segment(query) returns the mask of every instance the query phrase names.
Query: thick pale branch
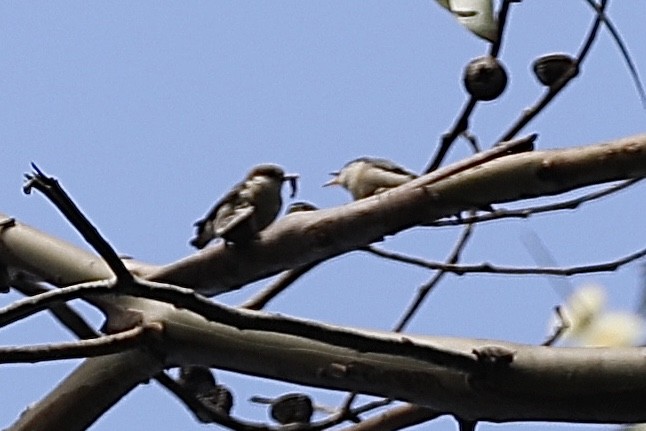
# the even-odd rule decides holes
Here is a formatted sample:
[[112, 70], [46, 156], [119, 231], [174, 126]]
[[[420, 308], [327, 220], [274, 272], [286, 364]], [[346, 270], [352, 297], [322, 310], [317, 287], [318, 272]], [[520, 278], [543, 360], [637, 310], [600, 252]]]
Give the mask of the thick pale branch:
[[[193, 288], [204, 294], [213, 294], [238, 288], [248, 283], [282, 271], [325, 259], [363, 247], [387, 235], [476, 207], [561, 193], [594, 184], [646, 176], [646, 135], [638, 135], [609, 143], [569, 149], [525, 153], [501, 158], [425, 187], [430, 174], [383, 194], [335, 208], [291, 214], [281, 219], [262, 232], [262, 238], [242, 252], [234, 247], [214, 246], [161, 268], [134, 261], [124, 262], [135, 274], [153, 280]], [[22, 224], [0, 226], [0, 260], [7, 264], [35, 274], [59, 286], [100, 279], [110, 278], [111, 273], [106, 264], [98, 257]]]
[[[511, 421], [520, 420], [548, 420], [590, 422], [627, 422], [646, 421], [646, 412], [640, 407], [646, 394], [646, 350], [642, 348], [602, 349], [560, 349], [522, 345], [496, 341], [405, 335], [343, 328], [257, 312], [231, 309], [202, 301], [190, 301], [190, 292], [179, 289], [180, 298], [174, 302], [198, 310], [199, 314], [172, 305], [131, 297], [124, 298], [129, 308], [140, 310], [147, 324], [158, 324], [163, 330], [154, 347], [165, 353], [163, 367], [197, 364], [312, 386], [370, 394], [407, 401], [469, 420]], [[87, 376], [82, 385], [86, 390], [103, 391], [99, 378]], [[62, 394], [54, 390], [39, 406], [52, 404]], [[60, 388], [75, 388], [76, 371]], [[172, 292], [160, 286], [159, 296], [170, 301]], [[141, 372], [154, 374], [159, 371], [159, 365]], [[135, 384], [141, 376], [123, 376]], [[113, 403], [117, 398], [96, 401]], [[85, 364], [96, 364], [92, 358]]]
[[86, 429], [119, 400], [138, 385], [147, 382], [150, 377], [163, 369], [163, 364], [153, 355], [143, 350], [132, 350], [123, 353], [88, 359], [68, 376], [41, 401], [25, 410], [14, 424], [6, 431], [81, 431]]
[[[253, 319], [267, 319], [261, 331], [256, 323], [245, 326], [209, 322], [197, 314], [155, 302], [130, 298], [148, 322], [162, 322], [164, 330], [165, 365], [148, 359], [142, 364], [135, 360], [122, 370], [119, 359], [138, 355], [138, 351], [89, 360], [34, 409], [23, 415], [14, 429], [36, 429], [37, 420], [47, 416], [49, 429], [70, 429], [68, 411], [82, 412], [76, 420], [80, 426], [90, 423], [131, 388], [165, 366], [195, 363], [314, 386], [367, 393], [405, 400], [467, 419], [506, 420], [564, 420], [600, 422], [625, 422], [646, 421], [642, 405], [646, 392], [646, 366], [643, 349], [555, 349], [515, 345], [499, 342], [399, 336], [348, 330], [252, 313]], [[602, 145], [508, 156], [430, 185], [428, 175], [384, 194], [336, 208], [288, 215], [262, 233], [262, 239], [242, 252], [234, 247], [216, 246], [162, 269], [129, 262], [136, 274], [209, 293], [230, 290], [268, 275], [361, 248], [387, 235], [472, 208], [521, 199], [556, 194], [593, 184], [646, 176], [646, 134]], [[0, 261], [11, 268], [26, 271], [59, 285], [109, 278], [112, 274], [100, 258], [20, 224], [2, 223], [0, 227]], [[450, 356], [466, 358], [492, 344], [512, 353], [481, 367], [480, 373], [470, 368], [443, 365], [432, 359], [438, 351], [455, 352]], [[115, 385], [114, 376], [123, 373], [124, 381]], [[78, 409], [91, 399], [97, 405]]]
[[591, 185], [646, 176], [646, 135], [639, 135], [609, 143], [569, 149], [525, 153], [501, 158], [425, 187], [432, 173], [385, 193], [335, 208], [290, 214], [263, 231], [261, 240], [242, 252], [234, 247], [215, 246], [170, 265], [153, 274], [148, 278], [194, 288], [205, 294], [212, 294], [237, 288], [255, 280], [292, 268], [361, 248], [387, 235], [474, 208], [482, 208], [488, 205], [557, 194]]
[[[646, 365], [643, 348], [571, 349], [521, 345], [496, 341], [417, 336], [354, 330], [356, 334], [370, 338], [376, 350], [367, 350], [279, 332], [247, 330], [211, 322], [200, 323], [188, 314], [166, 319], [165, 330], [169, 364], [195, 363], [238, 372], [331, 389], [352, 391], [407, 401], [469, 420], [513, 421], [518, 420], [545, 420], [591, 422], [637, 422], [646, 420], [646, 412], [640, 407], [646, 394]], [[421, 356], [404, 353], [411, 348], [452, 351], [457, 355], [469, 355], [477, 361], [475, 367], [466, 368], [440, 365]], [[327, 325], [317, 325], [325, 333], [348, 330]], [[242, 312], [251, 317], [265, 319], [262, 313]], [[399, 350], [388, 347], [393, 343], [401, 345]], [[380, 353], [376, 352], [380, 343], [385, 343]]]
[[400, 262], [406, 263], [434, 270], [440, 270], [460, 275], [468, 273], [511, 274], [522, 275], [546, 275], [569, 276], [573, 275], [597, 272], [609, 272], [616, 271], [619, 267], [633, 262], [646, 256], [646, 248], [609, 262], [587, 265], [576, 266], [559, 268], [560, 267], [514, 267], [495, 265], [489, 263], [473, 264], [456, 264], [440, 262], [427, 261], [423, 259], [408, 256], [383, 250], [373, 247], [366, 249], [374, 255]]
[[[108, 279], [115, 276], [103, 259], [93, 253], [13, 219], [0, 212], [0, 261], [9, 267], [28, 273], [57, 286], [63, 286], [98, 280]], [[159, 267], [137, 261], [133, 259], [123, 259], [124, 264], [134, 275], [141, 276], [159, 270]]]

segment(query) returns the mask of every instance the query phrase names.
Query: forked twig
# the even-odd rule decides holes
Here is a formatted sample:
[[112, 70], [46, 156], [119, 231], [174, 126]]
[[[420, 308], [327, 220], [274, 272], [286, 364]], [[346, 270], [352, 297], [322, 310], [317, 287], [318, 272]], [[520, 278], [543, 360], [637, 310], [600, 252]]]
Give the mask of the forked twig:
[[624, 181], [620, 183], [601, 190], [589, 193], [576, 198], [550, 204], [536, 206], [516, 209], [498, 209], [489, 213], [478, 215], [467, 216], [459, 218], [447, 220], [439, 220], [424, 225], [436, 227], [445, 226], [453, 226], [490, 221], [506, 218], [526, 218], [537, 214], [561, 210], [573, 210], [579, 207], [581, 204], [601, 198], [617, 192], [635, 184], [643, 180], [643, 178], [637, 178]]
[[587, 4], [599, 14], [603, 22], [620, 50], [628, 68], [636, 88], [639, 94], [643, 106], [646, 107], [646, 91], [642, 83], [638, 70], [631, 57], [626, 45], [623, 41], [619, 32], [608, 16], [593, 0], [585, 0]]
[[[394, 329], [395, 332], [401, 332], [410, 321], [425, 299], [432, 290], [446, 274], [446, 270], [439, 268], [437, 273], [432, 278], [430, 281], [419, 288], [415, 299], [411, 305], [406, 311], [404, 315], [397, 324]], [[461, 254], [467, 244], [472, 232], [473, 226], [471, 225], [467, 225], [461, 235], [446, 261], [448, 265], [453, 264], [458, 261]]]
[[[452, 145], [457, 138], [468, 130], [469, 124], [469, 119], [475, 108], [478, 102], [473, 96], [470, 96], [459, 114], [450, 131], [442, 135], [442, 138], [435, 154], [423, 172], [428, 173], [438, 169]], [[490, 56], [497, 57], [502, 44], [504, 32], [511, 3], [517, 2], [517, 0], [503, 0], [497, 19], [498, 25], [498, 36], [496, 40], [490, 47]]]
[[516, 121], [503, 136], [498, 140], [501, 142], [510, 140], [544, 109], [567, 85], [572, 79], [578, 75], [581, 65], [585, 59], [598, 33], [607, 2], [607, 0], [602, 0], [594, 22], [576, 59], [573, 64], [553, 85], [549, 86], [546, 92], [533, 106], [524, 110]]
[[34, 189], [38, 190], [46, 196], [63, 214], [84, 238], [97, 252], [103, 258], [119, 280], [123, 282], [133, 282], [133, 276], [127, 269], [114, 250], [87, 218], [79, 209], [55, 178], [46, 175], [32, 162], [33, 173], [25, 174], [26, 181], [23, 187], [24, 192], [28, 194]]
[[369, 252], [375, 255], [404, 263], [410, 264], [429, 269], [442, 271], [462, 275], [469, 273], [503, 274], [512, 275], [540, 275], [571, 276], [589, 273], [604, 272], [612, 272], [623, 266], [646, 256], [646, 248], [609, 262], [597, 264], [576, 266], [560, 268], [556, 267], [520, 267], [502, 266], [485, 263], [468, 265], [462, 264], [455, 264], [443, 262], [435, 262], [383, 250], [372, 247]]

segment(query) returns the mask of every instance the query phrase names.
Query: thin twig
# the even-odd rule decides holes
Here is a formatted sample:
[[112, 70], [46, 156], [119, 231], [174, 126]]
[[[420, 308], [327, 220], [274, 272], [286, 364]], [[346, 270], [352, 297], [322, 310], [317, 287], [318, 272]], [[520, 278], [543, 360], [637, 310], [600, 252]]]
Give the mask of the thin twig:
[[[73, 308], [66, 304], [62, 303], [55, 303], [48, 307], [53, 316], [80, 339], [89, 339], [99, 337], [102, 335], [92, 328]], [[16, 290], [27, 296], [33, 296], [50, 291], [39, 283], [24, 279], [19, 279], [12, 281], [12, 287]]]
[[[456, 139], [467, 131], [469, 126], [469, 119], [475, 108], [478, 102], [473, 96], [470, 96], [461, 111], [449, 132], [443, 134], [440, 144], [435, 154], [424, 170], [424, 174], [434, 171], [439, 168], [445, 157], [448, 151]], [[490, 45], [490, 56], [497, 57], [502, 45], [504, 31], [506, 24], [510, 4], [516, 0], [504, 0], [500, 9], [497, 20], [498, 24], [498, 36], [495, 42]]]
[[380, 400], [369, 402], [361, 406], [354, 408], [342, 409], [340, 412], [320, 421], [318, 421], [303, 427], [303, 431], [321, 431], [350, 420], [351, 421], [356, 420], [359, 414], [363, 414], [375, 409], [386, 406], [392, 402], [391, 400], [385, 399], [384, 400]]
[[61, 212], [83, 237], [97, 252], [106, 262], [118, 279], [124, 282], [131, 282], [133, 278], [132, 274], [128, 271], [116, 252], [102, 236], [97, 229], [81, 211], [64, 190], [56, 178], [49, 177], [42, 172], [34, 163], [32, 163], [33, 173], [29, 174], [25, 174], [26, 181], [23, 188], [24, 192], [29, 194], [33, 188], [44, 194]]
[[602, 0], [597, 15], [583, 46], [573, 65], [562, 75], [558, 81], [549, 87], [544, 95], [531, 107], [524, 110], [521, 115], [503, 135], [500, 139], [501, 142], [511, 139], [545, 108], [561, 91], [572, 79], [578, 75], [580, 67], [584, 60], [597, 35], [602, 18], [608, 0]]
[[[432, 290], [446, 274], [448, 272], [443, 268], [434, 268], [439, 270], [438, 271], [429, 282], [419, 288], [417, 295], [412, 305], [407, 310], [394, 329], [395, 332], [401, 332], [410, 321], [425, 299]], [[458, 260], [471, 235], [473, 227], [472, 225], [467, 225], [461, 235], [446, 261], [448, 266], [458, 261]]]
[[457, 219], [445, 220], [441, 220], [425, 224], [425, 226], [431, 226], [435, 227], [446, 226], [452, 226], [484, 222], [489, 221], [507, 218], [526, 218], [537, 214], [561, 210], [574, 210], [584, 203], [598, 199], [617, 192], [635, 184], [643, 180], [643, 178], [637, 178], [635, 179], [627, 180], [620, 183], [598, 191], [583, 195], [579, 197], [560, 202], [538, 206], [522, 208], [513, 210], [499, 209], [487, 214], [468, 216]]
[[473, 155], [436, 171], [431, 174], [424, 177], [425, 182], [419, 186], [426, 186], [437, 183], [440, 181], [471, 168], [482, 165], [488, 162], [513, 153], [529, 151], [533, 150], [534, 143], [539, 134], [534, 133], [524, 137], [504, 142], [491, 148]]
[[377, 430], [381, 431], [386, 430], [391, 431], [404, 429], [436, 418], [444, 414], [428, 408], [417, 405], [409, 404], [404, 404], [388, 410], [378, 415], [369, 418], [362, 422], [343, 429], [342, 431], [373, 431]]
[[141, 346], [149, 329], [139, 326], [116, 334], [106, 335], [96, 338], [71, 342], [21, 347], [6, 347], [0, 348], [0, 363], [38, 362], [56, 360], [84, 358], [107, 355], [125, 351], [134, 347]]
[[604, 263], [561, 268], [553, 267], [510, 267], [494, 265], [486, 263], [467, 265], [428, 261], [422, 259], [383, 250], [372, 247], [370, 253], [389, 259], [422, 267], [427, 269], [436, 270], [453, 273], [457, 275], [463, 275], [469, 273], [503, 274], [512, 275], [541, 275], [570, 276], [589, 273], [604, 272], [612, 272], [625, 265], [646, 256], [646, 248], [616, 260]]
[[555, 307], [555, 312], [559, 320], [559, 322], [555, 329], [554, 333], [549, 336], [542, 344], [544, 346], [553, 346], [556, 342], [562, 338], [565, 333], [570, 327], [569, 323], [565, 317], [560, 306]]
[[498, 15], [497, 19], [498, 27], [498, 34], [496, 40], [490, 47], [490, 56], [497, 57], [502, 46], [503, 39], [506, 26], [507, 19], [510, 8], [511, 3], [518, 2], [518, 0], [504, 0], [501, 5]]
[[241, 308], [252, 310], [261, 310], [273, 299], [285, 290], [299, 278], [321, 263], [321, 261], [316, 261], [306, 265], [286, 271], [279, 276], [274, 282], [267, 286], [255, 296], [249, 299], [239, 306]]
[[98, 295], [102, 292], [109, 293], [109, 289], [112, 289], [113, 284], [108, 281], [101, 281], [82, 284], [63, 288], [48, 290], [44, 292], [15, 302], [1, 309], [0, 310], [0, 328], [48, 308], [52, 305], [74, 299], [77, 299], [87, 294], [92, 290], [96, 290]]
[[424, 170], [424, 173], [429, 173], [438, 169], [455, 140], [459, 136], [467, 130], [469, 126], [469, 118], [476, 106], [478, 102], [473, 96], [470, 96], [450, 131], [442, 135], [442, 138], [440, 144], [437, 148], [436, 154], [432, 157], [431, 161]]
[[50, 304], [82, 297], [120, 294], [147, 298], [173, 304], [176, 308], [183, 308], [200, 315], [206, 319], [243, 330], [275, 332], [336, 345], [341, 348], [348, 348], [387, 354], [406, 355], [439, 365], [467, 372], [473, 372], [478, 366], [471, 355], [435, 347], [419, 345], [397, 339], [381, 338], [377, 341], [371, 336], [337, 327], [330, 327], [314, 322], [273, 315], [269, 315], [240, 310], [217, 304], [189, 289], [165, 284], [143, 281], [132, 284], [121, 284], [116, 285], [106, 281], [97, 281], [58, 289], [18, 301], [0, 310], [0, 328], [45, 308]]
[[643, 106], [646, 107], [646, 93], [637, 68], [632, 59], [628, 51], [626, 44], [624, 43], [618, 30], [612, 22], [607, 14], [592, 0], [585, 0], [589, 6], [593, 9], [600, 15], [603, 22], [606, 26], [621, 52], [631, 75], [634, 84], [639, 94]]

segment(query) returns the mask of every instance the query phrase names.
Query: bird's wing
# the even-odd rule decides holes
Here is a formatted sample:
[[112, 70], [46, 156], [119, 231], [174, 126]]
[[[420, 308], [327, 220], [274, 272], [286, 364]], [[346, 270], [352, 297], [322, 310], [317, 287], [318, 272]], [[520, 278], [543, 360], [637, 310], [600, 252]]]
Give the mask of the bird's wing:
[[400, 174], [410, 176], [416, 179], [417, 175], [400, 166], [393, 163], [385, 159], [376, 159], [375, 163], [378, 167]]
[[362, 157], [352, 161], [347, 164], [357, 161], [364, 161], [373, 165], [376, 167], [398, 174], [409, 176], [416, 179], [418, 175], [400, 166], [389, 160], [381, 158], [369, 157]]
[[231, 204], [235, 205], [239, 204], [239, 192], [244, 183], [241, 182], [236, 185], [215, 204], [207, 214], [206, 216], [194, 223], [196, 230], [195, 237], [189, 242], [194, 246], [200, 249], [204, 247], [218, 234], [213, 232], [217, 215], [221, 207], [226, 204]]
[[224, 236], [233, 229], [241, 223], [251, 217], [254, 211], [254, 207], [250, 205], [246, 206], [238, 207], [231, 212], [227, 211], [227, 214], [223, 217], [218, 219], [215, 224], [217, 227], [214, 232], [216, 236]]
[[218, 200], [207, 214], [203, 219], [197, 221], [194, 225], [198, 227], [203, 226], [207, 221], [215, 219], [219, 210], [224, 204], [228, 203], [235, 206], [239, 204], [240, 190], [244, 187], [244, 182], [240, 182], [234, 186], [231, 190]]

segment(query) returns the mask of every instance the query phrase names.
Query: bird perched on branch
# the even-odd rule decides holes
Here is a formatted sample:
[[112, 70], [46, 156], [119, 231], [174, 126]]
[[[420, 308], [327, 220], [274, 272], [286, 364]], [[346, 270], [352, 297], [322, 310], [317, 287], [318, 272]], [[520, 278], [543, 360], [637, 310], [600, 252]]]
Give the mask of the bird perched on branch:
[[417, 178], [417, 175], [394, 163], [386, 159], [367, 157], [362, 157], [347, 163], [340, 171], [331, 173], [334, 177], [323, 186], [340, 185], [350, 192], [355, 200], [361, 199], [375, 195], [401, 185]]
[[294, 197], [297, 189], [297, 174], [285, 174], [281, 167], [271, 164], [263, 164], [254, 167], [247, 175], [243, 181], [233, 187], [231, 191], [218, 201], [205, 218], [198, 220], [195, 224], [197, 230], [196, 235], [189, 243], [199, 249], [203, 248], [214, 238], [221, 237], [227, 242], [238, 244], [248, 243], [258, 237], [258, 233], [272, 223], [277, 216], [282, 205], [281, 191], [283, 182], [289, 181], [292, 191], [290, 197]]

